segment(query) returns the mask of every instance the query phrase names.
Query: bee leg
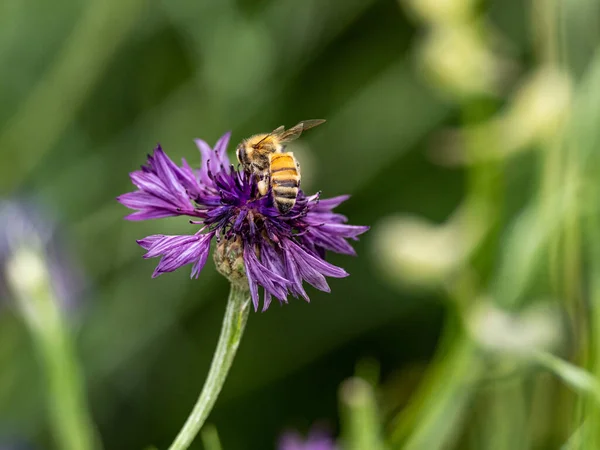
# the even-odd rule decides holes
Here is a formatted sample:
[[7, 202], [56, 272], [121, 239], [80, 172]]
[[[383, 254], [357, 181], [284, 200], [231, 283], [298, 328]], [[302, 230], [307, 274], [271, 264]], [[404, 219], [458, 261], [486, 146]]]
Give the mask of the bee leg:
[[266, 181], [267, 180], [261, 180], [259, 181], [258, 181], [257, 185], [259, 193], [261, 196], [265, 196], [267, 194], [268, 190], [268, 185]]

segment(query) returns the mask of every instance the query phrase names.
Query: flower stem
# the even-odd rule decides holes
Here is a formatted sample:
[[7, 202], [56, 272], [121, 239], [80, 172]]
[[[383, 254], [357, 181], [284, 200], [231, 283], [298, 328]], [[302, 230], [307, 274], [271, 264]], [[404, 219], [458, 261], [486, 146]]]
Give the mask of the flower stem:
[[342, 422], [345, 436], [344, 439], [345, 448], [349, 450], [359, 450], [363, 449], [376, 450], [382, 450], [385, 448], [380, 435], [380, 421], [373, 387], [366, 381], [358, 377], [354, 377], [345, 381], [342, 385], [340, 392], [340, 397], [342, 405], [343, 417]]
[[240, 343], [248, 316], [250, 305], [249, 290], [232, 283], [221, 332], [208, 375], [199, 397], [184, 425], [168, 450], [180, 450], [187, 449], [198, 433], [213, 407], [222, 388]]
[[206, 450], [222, 450], [222, 448], [217, 430], [215, 426], [211, 424], [207, 424], [202, 431], [201, 436], [203, 445]]
[[100, 449], [102, 445], [95, 431], [85, 395], [85, 385], [67, 321], [51, 283], [50, 273], [42, 254], [37, 248], [21, 247], [10, 260], [7, 266], [7, 280], [23, 318], [32, 336], [47, 379], [48, 397], [48, 408], [52, 429], [58, 448], [65, 450], [87, 450]]

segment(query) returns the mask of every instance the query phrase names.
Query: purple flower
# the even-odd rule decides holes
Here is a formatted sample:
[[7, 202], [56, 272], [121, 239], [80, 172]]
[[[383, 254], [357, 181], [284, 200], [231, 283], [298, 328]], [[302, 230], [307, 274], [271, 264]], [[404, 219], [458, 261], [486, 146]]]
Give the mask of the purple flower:
[[68, 310], [74, 310], [78, 305], [80, 296], [85, 286], [84, 275], [78, 267], [60, 231], [60, 225], [54, 218], [52, 213], [34, 199], [0, 199], [0, 298], [8, 297], [8, 287], [4, 273], [5, 266], [18, 250], [23, 247], [34, 246], [38, 247], [42, 252], [52, 279], [52, 286], [63, 307]]
[[307, 438], [305, 439], [296, 432], [292, 432], [292, 431], [285, 433], [279, 441], [278, 450], [339, 450], [332, 438], [326, 433], [322, 431], [314, 430], [309, 433]]
[[205, 141], [196, 140], [203, 161], [199, 170], [192, 169], [184, 159], [179, 167], [163, 151], [159, 144], [141, 170], [130, 173], [131, 180], [138, 190], [119, 196], [117, 200], [135, 212], [125, 218], [132, 220], [143, 220], [183, 215], [192, 217], [191, 223], [201, 226], [195, 234], [178, 236], [153, 235], [137, 241], [147, 252], [145, 258], [162, 257], [152, 277], [175, 270], [183, 265], [192, 264], [192, 277], [197, 277], [206, 263], [213, 237], [217, 243], [215, 258], [219, 270], [233, 280], [237, 272], [243, 272], [239, 282], [249, 286], [255, 310], [259, 306], [258, 287], [264, 288], [263, 312], [269, 307], [273, 296], [286, 303], [289, 294], [309, 300], [302, 283], [306, 282], [320, 290], [330, 292], [326, 277], [342, 278], [348, 275], [346, 271], [327, 262], [324, 258], [327, 250], [350, 255], [356, 254], [348, 241], [367, 231], [369, 227], [346, 225], [347, 218], [331, 211], [349, 197], [343, 196], [321, 200], [318, 195], [307, 196], [300, 190], [294, 208], [282, 215], [274, 206], [270, 193], [264, 196], [259, 196], [256, 176], [235, 169], [230, 163], [226, 150], [230, 135], [228, 132], [218, 140], [213, 150]]

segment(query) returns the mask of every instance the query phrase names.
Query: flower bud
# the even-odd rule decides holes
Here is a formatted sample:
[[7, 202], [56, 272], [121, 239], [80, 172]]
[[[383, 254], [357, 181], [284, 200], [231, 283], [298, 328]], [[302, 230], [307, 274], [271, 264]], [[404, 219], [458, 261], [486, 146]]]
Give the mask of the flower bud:
[[213, 255], [214, 262], [218, 272], [227, 278], [231, 283], [246, 289], [248, 289], [248, 283], [243, 255], [243, 246], [242, 241], [238, 236], [233, 239], [222, 239], [217, 245]]
[[[439, 140], [440, 148], [434, 151], [432, 155], [436, 161], [446, 165], [468, 165], [483, 161], [503, 159], [521, 151], [528, 150], [532, 146], [558, 140], [570, 113], [572, 98], [572, 88], [570, 78], [555, 69], [545, 68], [539, 70], [524, 81], [510, 100], [508, 105], [502, 112], [482, 123], [459, 130], [445, 132]], [[467, 152], [468, 142], [482, 143], [473, 148]]]
[[434, 27], [429, 33], [421, 44], [419, 56], [423, 71], [432, 83], [454, 96], [463, 97], [484, 94], [495, 94], [508, 70], [506, 62], [494, 53], [484, 42], [482, 35], [476, 27], [470, 24], [457, 24], [457, 25]]
[[388, 277], [403, 284], [423, 287], [437, 283], [447, 276], [458, 263], [461, 257], [461, 253], [459, 249], [459, 241], [452, 239], [445, 229], [433, 225], [420, 218], [414, 217], [389, 218], [376, 229], [376, 249], [381, 268]]
[[488, 226], [488, 220], [482, 219], [489, 216], [484, 207], [478, 207], [471, 210], [461, 207], [444, 224], [436, 225], [418, 217], [404, 216], [388, 217], [376, 227], [375, 249], [378, 263], [384, 275], [400, 285], [421, 288], [437, 285], [447, 279], [455, 270], [459, 268], [482, 238]]
[[523, 83], [514, 96], [508, 109], [503, 115], [503, 134], [507, 151], [514, 151], [530, 145], [554, 138], [561, 131], [569, 113], [572, 96], [570, 79], [564, 74], [555, 69], [544, 68], [539, 70], [531, 76]]
[[559, 315], [556, 310], [545, 304], [531, 306], [518, 313], [513, 313], [500, 309], [488, 300], [479, 302], [467, 319], [467, 328], [474, 339], [481, 347], [491, 352], [507, 354], [515, 356], [528, 355], [535, 351], [550, 350], [556, 347], [560, 341], [562, 328]]
[[412, 12], [422, 21], [432, 25], [440, 25], [465, 22], [469, 20], [473, 16], [475, 0], [402, 0]]
[[[54, 297], [63, 309], [71, 309], [76, 305], [83, 286], [82, 275], [73, 262], [60, 236], [57, 224], [45, 213], [44, 209], [33, 202], [0, 200], [0, 293], [9, 298], [15, 289], [32, 289], [35, 283], [43, 281], [51, 288]], [[43, 272], [46, 279], [42, 281], [38, 278]], [[21, 275], [16, 276], [15, 271]]]
[[23, 314], [31, 323], [39, 327], [44, 327], [44, 321], [49, 320], [51, 324], [54, 320], [51, 313], [55, 310], [47, 302], [52, 302], [51, 285], [50, 275], [41, 252], [33, 247], [20, 247], [7, 262], [5, 269], [7, 282], [18, 301], [17, 303]]

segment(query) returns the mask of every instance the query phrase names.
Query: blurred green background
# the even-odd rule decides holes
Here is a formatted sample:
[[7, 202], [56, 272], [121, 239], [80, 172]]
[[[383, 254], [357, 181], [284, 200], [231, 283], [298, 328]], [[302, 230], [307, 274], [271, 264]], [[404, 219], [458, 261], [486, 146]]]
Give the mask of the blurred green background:
[[[355, 246], [359, 257], [331, 255], [329, 260], [351, 272], [350, 278], [330, 280], [331, 295], [310, 289], [311, 304], [298, 300], [251, 315], [237, 359], [209, 421], [217, 426], [225, 450], [274, 448], [279, 435], [288, 427], [306, 432], [315, 422], [340, 432], [338, 388], [366, 360], [379, 364], [378, 393], [382, 431], [390, 448], [437, 449], [559, 449], [585, 423], [594, 436], [600, 427], [594, 395], [597, 328], [593, 317], [598, 261], [595, 229], [598, 123], [600, 104], [597, 47], [600, 30], [599, 6], [593, 0], [493, 0], [489, 1], [297, 0], [146, 1], [142, 0], [0, 0], [0, 193], [4, 200], [34, 199], [60, 221], [59, 232], [86, 280], [75, 307], [66, 312], [81, 360], [93, 417], [106, 449], [166, 448], [186, 418], [202, 386], [219, 332], [228, 286], [209, 262], [198, 280], [190, 280], [188, 269], [150, 279], [156, 261], [145, 261], [135, 240], [151, 234], [187, 234], [197, 230], [183, 218], [141, 222], [124, 222], [127, 211], [114, 197], [133, 189], [128, 177], [159, 141], [173, 160], [200, 164], [194, 137], [212, 143], [232, 129], [231, 157], [235, 143], [249, 135], [312, 118], [327, 118], [327, 124], [306, 134], [293, 148], [303, 167], [303, 190], [329, 197], [348, 193], [353, 197], [338, 209], [354, 223], [374, 227]], [[11, 298], [5, 298], [0, 316], [0, 442], [30, 442], [33, 448], [56, 448], [47, 414], [45, 378], [31, 338]], [[565, 448], [600, 448], [590, 436]], [[576, 364], [592, 372], [589, 378], [569, 377]], [[554, 366], [572, 361], [565, 375]], [[549, 363], [552, 353], [566, 359]]]

